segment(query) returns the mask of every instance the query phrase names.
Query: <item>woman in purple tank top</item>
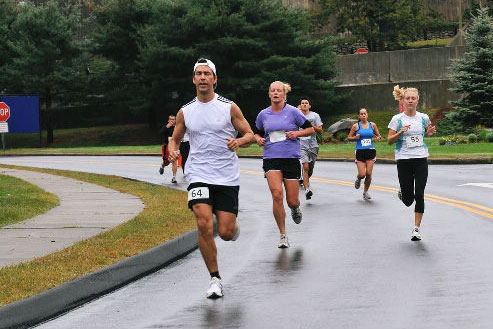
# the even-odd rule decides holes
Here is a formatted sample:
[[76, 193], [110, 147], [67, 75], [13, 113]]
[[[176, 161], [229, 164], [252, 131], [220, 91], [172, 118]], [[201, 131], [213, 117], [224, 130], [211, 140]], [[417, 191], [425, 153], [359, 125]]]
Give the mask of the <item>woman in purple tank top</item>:
[[255, 138], [259, 146], [263, 146], [263, 168], [273, 200], [273, 213], [281, 235], [278, 248], [289, 248], [289, 243], [286, 233], [283, 188], [283, 184], [286, 191], [286, 201], [291, 210], [292, 219], [298, 225], [302, 219], [299, 196], [299, 181], [301, 170], [300, 161], [300, 144], [299, 137], [308, 136], [314, 133], [314, 129], [310, 123], [298, 109], [286, 103], [286, 95], [291, 89], [290, 85], [279, 81], [270, 84], [269, 95], [272, 105], [258, 113], [256, 121], [256, 131]]

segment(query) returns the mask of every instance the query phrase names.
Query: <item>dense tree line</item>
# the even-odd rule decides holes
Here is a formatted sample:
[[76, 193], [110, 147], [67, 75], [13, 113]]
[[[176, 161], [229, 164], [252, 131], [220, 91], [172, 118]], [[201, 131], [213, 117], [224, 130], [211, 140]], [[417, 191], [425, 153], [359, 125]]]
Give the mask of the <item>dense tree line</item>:
[[407, 43], [420, 37], [427, 39], [427, 33], [453, 29], [458, 23], [444, 21], [441, 14], [432, 8], [425, 7], [422, 0], [360, 0], [356, 1], [338, 0], [315, 0], [321, 8], [315, 10], [313, 15], [318, 26], [323, 26], [331, 16], [336, 18], [336, 28], [338, 32], [349, 32], [357, 39], [366, 42], [369, 51], [376, 51], [404, 49]]
[[330, 38], [312, 39], [314, 23], [322, 17], [325, 9], [335, 10], [340, 24], [356, 33], [368, 33], [369, 44], [378, 47], [397, 47], [420, 31], [424, 20], [419, 1], [402, 0], [397, 2], [386, 0], [347, 1], [327, 0], [317, 16], [305, 10], [289, 8], [270, 0], [164, 0], [38, 1], [34, 3], [27, 1], [3, 0], [0, 4], [0, 58], [1, 94], [38, 94], [42, 101], [42, 125], [50, 132], [61, 125], [84, 126], [115, 123], [146, 122], [152, 127], [192, 98], [195, 92], [191, 82], [193, 63], [200, 57], [210, 58], [216, 63], [219, 77], [217, 92], [237, 102], [251, 123], [260, 110], [268, 104], [267, 92], [270, 81], [279, 80], [292, 84], [293, 89], [287, 100], [296, 106], [302, 96], [312, 100], [315, 110], [323, 116], [336, 108], [339, 98], [335, 93], [337, 76], [334, 67], [335, 56], [333, 52]]
[[81, 29], [89, 23], [83, 19], [82, 11], [88, 8], [57, 1], [49, 1], [37, 4], [7, 0], [0, 3], [0, 29], [6, 37], [1, 42], [0, 72], [6, 83], [0, 87], [0, 93], [27, 94], [39, 94], [44, 102], [43, 113], [44, 127], [52, 129], [56, 124], [54, 117], [62, 117], [64, 112], [83, 111], [90, 117], [96, 110], [99, 116], [117, 120], [124, 115], [134, 118], [146, 118], [151, 126], [170, 113], [176, 113], [181, 105], [193, 98], [194, 88], [191, 82], [193, 63], [200, 57], [208, 57], [216, 63], [219, 77], [218, 92], [238, 103], [250, 121], [268, 103], [267, 94], [269, 82], [280, 79], [293, 85], [290, 101], [296, 105], [301, 97], [309, 97], [321, 112], [330, 111], [337, 100], [334, 91], [336, 73], [334, 69], [334, 56], [328, 39], [312, 40], [309, 33], [309, 21], [304, 11], [288, 8], [270, 0], [185, 0], [181, 1], [159, 0], [107, 0], [98, 5], [91, 4], [93, 11], [87, 19], [92, 27], [84, 38], [79, 38]]

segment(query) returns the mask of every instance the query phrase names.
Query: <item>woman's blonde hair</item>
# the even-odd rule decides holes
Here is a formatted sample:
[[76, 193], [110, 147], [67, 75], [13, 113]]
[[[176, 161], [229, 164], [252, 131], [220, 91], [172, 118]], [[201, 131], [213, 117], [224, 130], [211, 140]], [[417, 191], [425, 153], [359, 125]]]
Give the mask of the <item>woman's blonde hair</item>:
[[272, 85], [277, 83], [282, 85], [285, 93], [287, 94], [291, 91], [291, 87], [290, 84], [280, 81], [275, 81], [271, 83], [269, 88], [269, 90]]
[[419, 100], [419, 93], [417, 88], [409, 87], [411, 88], [406, 88], [404, 91], [404, 97], [406, 93], [411, 91], [416, 93], [416, 94], [418, 97]]
[[419, 93], [417, 88], [409, 87], [411, 88], [400, 88], [399, 85], [395, 85], [397, 86], [394, 86], [393, 93], [394, 99], [399, 101], [404, 99], [405, 95], [406, 92], [411, 91], [415, 92], [418, 96], [419, 99]]

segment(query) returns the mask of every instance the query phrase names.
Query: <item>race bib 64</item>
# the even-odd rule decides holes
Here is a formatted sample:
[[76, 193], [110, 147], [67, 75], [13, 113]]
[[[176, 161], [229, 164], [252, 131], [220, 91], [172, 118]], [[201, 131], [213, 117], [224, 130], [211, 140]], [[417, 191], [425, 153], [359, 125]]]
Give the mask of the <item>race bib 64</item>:
[[199, 199], [209, 199], [209, 188], [207, 187], [195, 187], [197, 188], [192, 188], [192, 189], [188, 191], [188, 201]]

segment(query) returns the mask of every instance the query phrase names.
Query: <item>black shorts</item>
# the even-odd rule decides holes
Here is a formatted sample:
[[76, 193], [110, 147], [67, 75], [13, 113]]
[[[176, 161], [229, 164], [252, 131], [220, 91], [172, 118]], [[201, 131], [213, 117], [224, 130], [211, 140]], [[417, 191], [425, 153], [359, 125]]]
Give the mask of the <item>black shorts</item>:
[[376, 150], [374, 149], [357, 149], [356, 152], [356, 162], [364, 162], [369, 161], [371, 160], [376, 161]]
[[301, 167], [299, 159], [293, 158], [274, 158], [272, 159], [263, 159], [263, 169], [265, 174], [270, 171], [281, 171], [284, 179], [292, 179], [299, 180], [301, 172]]
[[188, 207], [192, 210], [193, 205], [203, 203], [211, 205], [213, 209], [213, 212], [218, 211], [222, 211], [238, 214], [238, 202], [239, 186], [232, 186], [216, 185], [198, 182], [189, 185], [187, 189], [188, 193]]

